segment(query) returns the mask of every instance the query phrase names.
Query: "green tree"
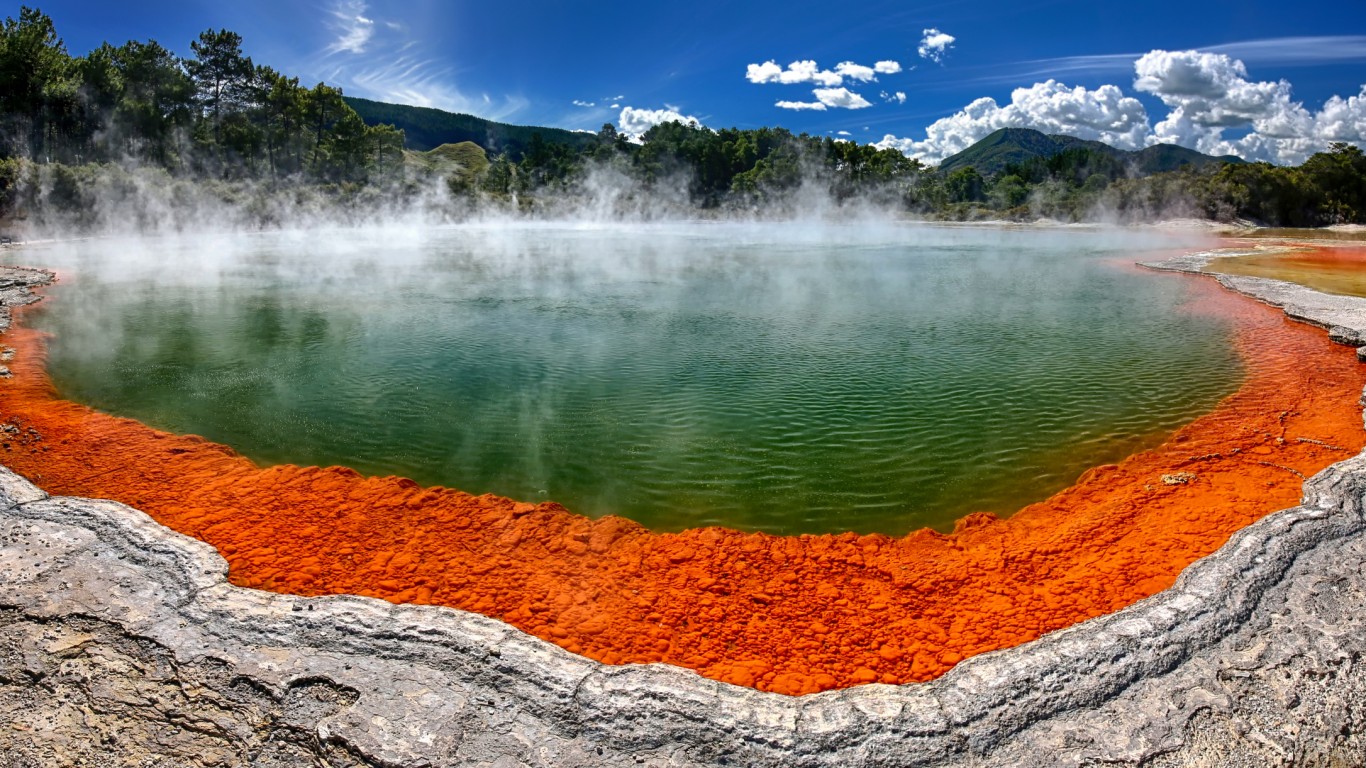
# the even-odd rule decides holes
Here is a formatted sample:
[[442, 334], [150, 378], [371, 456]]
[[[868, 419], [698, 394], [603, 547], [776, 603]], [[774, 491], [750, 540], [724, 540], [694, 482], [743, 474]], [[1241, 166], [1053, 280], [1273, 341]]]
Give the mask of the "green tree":
[[0, 113], [4, 118], [3, 134], [6, 154], [22, 153], [40, 159], [51, 155], [65, 117], [74, 112], [76, 104], [76, 87], [72, 61], [50, 17], [33, 8], [21, 6], [19, 19], [7, 18], [0, 26]]
[[242, 108], [247, 97], [254, 71], [251, 60], [243, 55], [241, 47], [242, 37], [225, 29], [204, 31], [190, 44], [194, 57], [185, 63], [196, 89], [196, 101], [204, 111], [209, 121], [214, 145], [222, 145], [222, 128], [225, 118]]
[[324, 175], [330, 167], [328, 135], [338, 121], [347, 112], [355, 113], [345, 103], [340, 89], [320, 83], [306, 93], [303, 100], [305, 120], [312, 134], [312, 139], [308, 154], [308, 166], [311, 172], [319, 176]]
[[177, 135], [190, 129], [193, 115], [194, 86], [179, 58], [155, 41], [140, 42], [130, 41], [114, 51], [114, 59], [121, 76], [123, 90], [111, 120], [116, 140], [122, 142], [124, 152], [148, 158], [168, 167], [174, 164], [173, 147]]
[[985, 181], [978, 171], [972, 165], [956, 170], [949, 174], [945, 181], [945, 187], [949, 201], [954, 203], [977, 202], [984, 200]]
[[1353, 223], [1366, 223], [1366, 154], [1359, 147], [1343, 142], [1332, 143], [1327, 152], [1316, 153], [1303, 164], [1302, 170], [1308, 179], [1322, 194], [1319, 211], [1321, 223], [1330, 224]]

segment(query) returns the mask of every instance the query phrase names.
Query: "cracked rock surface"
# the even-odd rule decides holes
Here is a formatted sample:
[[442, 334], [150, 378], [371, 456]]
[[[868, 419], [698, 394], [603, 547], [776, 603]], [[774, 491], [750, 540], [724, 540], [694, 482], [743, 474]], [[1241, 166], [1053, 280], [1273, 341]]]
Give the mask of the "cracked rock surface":
[[[1186, 570], [1173, 588], [1121, 611], [1050, 634], [1034, 642], [969, 659], [933, 683], [901, 686], [871, 685], [795, 698], [726, 685], [665, 665], [605, 667], [482, 616], [434, 606], [399, 606], [359, 596], [296, 597], [233, 587], [226, 580], [227, 565], [210, 546], [168, 530], [137, 510], [108, 501], [50, 497], [12, 472], [0, 473], [0, 766], [143, 766], [316, 765], [453, 766], [722, 765], [745, 766], [1360, 765], [1366, 762], [1366, 458], [1365, 454], [1335, 465], [1306, 482], [1303, 505], [1268, 516]], [[1360, 334], [1366, 329], [1366, 306], [1333, 317], [1332, 325]], [[0, 303], [13, 304], [10, 288], [0, 274]]]

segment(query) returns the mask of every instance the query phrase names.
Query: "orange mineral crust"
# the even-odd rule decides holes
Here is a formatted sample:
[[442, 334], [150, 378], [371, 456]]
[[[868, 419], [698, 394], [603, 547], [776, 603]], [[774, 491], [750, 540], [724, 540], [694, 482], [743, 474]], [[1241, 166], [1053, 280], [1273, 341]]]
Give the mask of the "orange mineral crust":
[[[1215, 260], [1207, 269], [1218, 273], [1276, 279], [1297, 283], [1325, 293], [1359, 296], [1366, 296], [1366, 247], [1354, 245], [1337, 245], [1325, 246], [1320, 244], [1289, 242], [1284, 246], [1293, 249], [1288, 252], [1280, 249], [1271, 252]], [[1243, 247], [1257, 245], [1256, 241], [1233, 241], [1230, 245]]]
[[1194, 308], [1231, 318], [1248, 375], [1238, 391], [1157, 448], [1087, 472], [1075, 485], [1002, 521], [983, 513], [963, 519], [952, 536], [923, 530], [901, 537], [854, 534], [784, 537], [712, 528], [658, 535], [622, 518], [586, 519], [552, 503], [533, 504], [418, 485], [406, 479], [363, 477], [345, 468], [262, 467], [202, 438], [168, 434], [56, 398], [43, 367], [44, 340], [36, 331], [17, 326], [5, 336], [15, 354], [12, 380], [0, 382], [0, 419], [9, 423], [2, 461], [53, 493], [114, 499], [137, 507], [176, 530], [211, 543], [228, 559], [234, 584], [297, 594], [359, 593], [396, 601], [453, 606], [493, 616], [576, 653], [612, 664], [665, 661], [735, 684], [793, 695], [881, 680], [888, 683], [930, 680], [968, 656], [1023, 643], [1042, 634], [1122, 607], [1171, 585], [1182, 568], [1222, 545], [1232, 533], [1271, 512], [1297, 504], [1303, 478], [1359, 451], [1366, 441], [1358, 398], [1366, 378], [1351, 349], [1331, 344], [1322, 331], [1286, 320], [1280, 312], [1200, 280]]

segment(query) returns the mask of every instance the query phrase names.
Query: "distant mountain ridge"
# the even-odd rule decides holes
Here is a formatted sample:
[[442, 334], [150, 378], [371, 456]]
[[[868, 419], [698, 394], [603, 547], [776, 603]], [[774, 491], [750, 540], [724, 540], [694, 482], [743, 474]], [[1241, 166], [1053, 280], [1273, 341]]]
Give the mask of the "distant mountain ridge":
[[404, 131], [405, 148], [420, 152], [426, 152], [446, 144], [475, 143], [490, 156], [506, 153], [514, 162], [519, 162], [535, 135], [539, 134], [544, 142], [564, 144], [577, 149], [596, 142], [596, 135], [556, 128], [505, 124], [465, 114], [448, 112], [438, 109], [386, 103], [347, 96], [345, 100], [367, 125], [391, 124]]
[[945, 159], [939, 166], [941, 172], [948, 173], [971, 166], [984, 176], [998, 175], [1008, 165], [1021, 163], [1034, 158], [1049, 158], [1072, 149], [1087, 149], [1124, 161], [1140, 176], [1175, 170], [1183, 166], [1192, 165], [1198, 168], [1215, 163], [1244, 163], [1242, 159], [1232, 155], [1212, 156], [1172, 144], [1158, 144], [1136, 151], [1118, 149], [1102, 142], [1061, 135], [1048, 135], [1036, 130], [1023, 128], [1004, 128], [996, 131], [964, 150]]

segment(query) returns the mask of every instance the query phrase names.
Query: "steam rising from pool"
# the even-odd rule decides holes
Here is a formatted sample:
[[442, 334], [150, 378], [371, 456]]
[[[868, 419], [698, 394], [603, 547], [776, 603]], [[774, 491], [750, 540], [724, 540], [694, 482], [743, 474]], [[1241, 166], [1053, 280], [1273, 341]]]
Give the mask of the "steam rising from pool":
[[49, 367], [63, 396], [174, 431], [201, 434], [265, 463], [330, 464], [533, 501], [554, 500], [584, 515], [621, 514], [663, 531], [712, 524], [785, 533], [852, 530], [899, 533], [928, 524], [944, 529], [968, 511], [1008, 512], [1066, 486], [1083, 470], [1146, 447], [1235, 388], [1240, 374], [1222, 322], [1190, 310], [1187, 279], [1145, 274], [1124, 266], [1149, 250], [1191, 244], [1132, 232], [967, 229], [900, 224], [752, 224], [691, 222], [650, 224], [483, 223], [444, 228], [387, 228], [77, 243], [32, 248], [10, 258], [62, 271], [49, 308], [34, 320], [54, 334]]

